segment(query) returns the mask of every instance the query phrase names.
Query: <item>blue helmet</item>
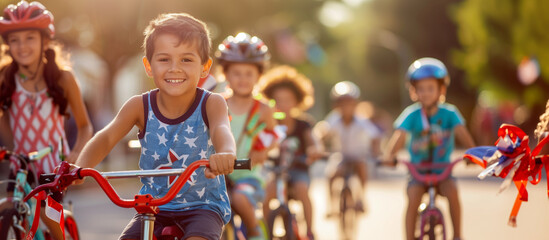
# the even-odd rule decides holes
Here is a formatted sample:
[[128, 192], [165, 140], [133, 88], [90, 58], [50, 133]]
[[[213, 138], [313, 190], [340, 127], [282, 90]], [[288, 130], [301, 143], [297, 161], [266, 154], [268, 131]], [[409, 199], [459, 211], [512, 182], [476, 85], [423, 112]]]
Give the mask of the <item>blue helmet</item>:
[[444, 64], [440, 60], [433, 58], [425, 57], [427, 58], [421, 58], [413, 62], [408, 69], [407, 74], [407, 78], [410, 83], [416, 82], [426, 78], [435, 78], [443, 81], [446, 86], [450, 85], [450, 80], [448, 72]]

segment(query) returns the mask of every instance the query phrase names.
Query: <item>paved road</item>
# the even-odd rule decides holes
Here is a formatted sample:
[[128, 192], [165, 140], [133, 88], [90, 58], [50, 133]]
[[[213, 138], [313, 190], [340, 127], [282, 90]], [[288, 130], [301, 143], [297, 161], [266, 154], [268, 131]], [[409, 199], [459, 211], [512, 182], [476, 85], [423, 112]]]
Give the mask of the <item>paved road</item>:
[[[480, 181], [476, 180], [475, 176], [480, 170], [475, 167], [458, 166], [454, 172], [458, 179], [463, 211], [463, 234], [465, 239], [546, 239], [549, 234], [549, 203], [546, 193], [546, 181], [541, 182], [539, 186], [528, 186], [530, 201], [523, 204], [518, 220], [518, 228], [507, 227], [507, 218], [513, 204], [516, 192], [515, 188], [510, 188], [498, 195], [496, 193], [501, 181], [496, 179]], [[365, 198], [367, 202], [368, 213], [362, 216], [358, 224], [359, 228], [357, 239], [403, 239], [403, 213], [405, 205], [405, 195], [406, 173], [404, 168], [396, 169], [379, 169], [369, 182]], [[71, 190], [66, 198], [74, 201], [75, 215], [81, 229], [81, 233], [84, 240], [95, 239], [115, 239], [134, 213], [133, 210], [121, 209], [112, 204], [100, 190], [88, 181], [80, 188]], [[311, 185], [311, 193], [315, 210], [315, 222], [316, 238], [322, 240], [339, 239], [336, 219], [324, 219], [327, 205], [326, 181], [321, 178], [322, 163], [315, 166], [316, 177]], [[120, 193], [129, 198], [139, 187], [138, 181], [112, 180]], [[438, 201], [448, 217], [447, 204], [443, 198]], [[449, 217], [446, 221], [450, 223]]]

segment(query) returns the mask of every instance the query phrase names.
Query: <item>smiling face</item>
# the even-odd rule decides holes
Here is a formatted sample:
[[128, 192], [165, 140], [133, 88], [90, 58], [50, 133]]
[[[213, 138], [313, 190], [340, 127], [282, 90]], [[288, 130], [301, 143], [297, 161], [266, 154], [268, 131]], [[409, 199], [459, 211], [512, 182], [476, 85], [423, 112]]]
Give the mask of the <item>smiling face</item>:
[[40, 58], [42, 49], [40, 44], [43, 44], [41, 32], [37, 30], [23, 30], [10, 33], [7, 37], [7, 43], [9, 47], [11, 55], [16, 62], [21, 66], [35, 66], [38, 62]]
[[260, 76], [260, 72], [258, 68], [255, 64], [245, 63], [230, 63], [226, 68], [224, 72], [226, 79], [230, 86], [234, 94], [240, 96], [251, 96], [253, 90], [255, 85], [258, 81]]
[[181, 42], [177, 36], [172, 34], [162, 34], [157, 36], [154, 42], [154, 52], [150, 60], [146, 58], [143, 59], [146, 71], [149, 77], [153, 78], [156, 86], [163, 92], [171, 96], [179, 96], [194, 92], [201, 77], [207, 76], [211, 63], [211, 59], [203, 65], [195, 43], [189, 42]]

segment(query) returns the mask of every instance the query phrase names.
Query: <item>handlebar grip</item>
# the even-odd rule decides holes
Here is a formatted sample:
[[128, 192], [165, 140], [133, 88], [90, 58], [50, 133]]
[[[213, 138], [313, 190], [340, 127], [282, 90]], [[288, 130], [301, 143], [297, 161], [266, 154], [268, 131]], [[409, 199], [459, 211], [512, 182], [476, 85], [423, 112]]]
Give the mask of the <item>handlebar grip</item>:
[[251, 170], [251, 160], [249, 159], [237, 159], [236, 161], [235, 159], [234, 167], [235, 171], [236, 169], [241, 170]]
[[47, 174], [41, 174], [39, 177], [39, 183], [40, 185], [53, 182], [55, 179], [56, 174], [54, 173], [49, 173]]

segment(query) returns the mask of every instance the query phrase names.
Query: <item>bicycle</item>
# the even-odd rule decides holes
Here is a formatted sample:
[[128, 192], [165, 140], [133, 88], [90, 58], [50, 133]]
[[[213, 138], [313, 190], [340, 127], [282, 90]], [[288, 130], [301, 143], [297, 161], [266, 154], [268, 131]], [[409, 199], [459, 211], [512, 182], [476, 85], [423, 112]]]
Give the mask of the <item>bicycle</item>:
[[[331, 158], [336, 158], [340, 162], [338, 168], [340, 172], [337, 177], [342, 180], [342, 185], [339, 191], [339, 204], [338, 202], [339, 212], [337, 213], [340, 231], [342, 235], [342, 239], [354, 239], [356, 232], [356, 223], [360, 213], [364, 211], [362, 208], [358, 207], [358, 200], [354, 190], [355, 188], [353, 177], [354, 179], [356, 176], [356, 162], [348, 160], [340, 153], [325, 153], [325, 156]], [[333, 195], [333, 190], [330, 183], [329, 193]], [[332, 213], [328, 213], [328, 218], [335, 215]]]
[[[297, 164], [305, 165], [305, 158], [301, 158], [295, 159], [295, 152], [297, 149], [297, 143], [290, 138], [281, 142], [279, 157], [272, 159], [275, 165], [271, 170], [274, 174], [274, 178], [276, 193], [276, 198], [280, 205], [275, 209], [271, 211], [267, 217], [267, 228], [269, 232], [270, 239], [291, 240], [296, 240], [307, 239], [300, 236], [297, 221], [295, 215], [291, 211], [289, 207], [289, 200], [292, 198], [290, 192], [291, 187], [289, 183], [289, 175], [288, 171], [293, 162], [297, 160]], [[283, 227], [276, 226], [281, 222], [282, 222]]]
[[[0, 204], [8, 207], [1, 212], [1, 230], [0, 239], [18, 240], [23, 239], [29, 230], [31, 224], [38, 220], [40, 213], [35, 208], [41, 204], [35, 199], [23, 199], [23, 197], [32, 191], [31, 182], [36, 179], [30, 169], [29, 164], [42, 158], [51, 152], [53, 148], [51, 146], [44, 149], [24, 155], [14, 153], [5, 149], [0, 149], [0, 161], [5, 160], [9, 160], [14, 166], [18, 166], [15, 180], [5, 180], [0, 182], [7, 183], [14, 183], [15, 187], [13, 192], [13, 196], [0, 199]], [[63, 209], [65, 218], [64, 225], [65, 232], [68, 233], [67, 239], [80, 239], [77, 225], [71, 211], [67, 209]], [[34, 236], [35, 240], [50, 240], [52, 238], [47, 230], [38, 228]]]
[[[419, 240], [421, 240], [427, 237], [429, 240], [440, 239], [447, 239], [446, 230], [446, 225], [444, 220], [444, 216], [440, 208], [436, 206], [436, 196], [438, 195], [436, 189], [439, 182], [449, 177], [454, 166], [463, 159], [453, 160], [451, 163], [436, 163], [424, 162], [417, 164], [412, 163], [408, 161], [396, 161], [388, 165], [394, 166], [396, 162], [403, 164], [408, 168], [411, 175], [414, 179], [428, 186], [428, 200], [421, 203], [418, 209]], [[440, 173], [434, 173], [438, 169], [445, 169]], [[389, 163], [381, 163], [385, 165]]]
[[[186, 168], [182, 169], [139, 170], [103, 172], [99, 172], [91, 168], [77, 168], [70, 170], [71, 165], [66, 162], [62, 162], [56, 174], [46, 174], [49, 183], [44, 184], [37, 187], [24, 198], [29, 199], [36, 194], [45, 190], [58, 191], [62, 191], [72, 184], [73, 181], [87, 177], [92, 177], [98, 184], [111, 201], [117, 206], [125, 208], [134, 208], [143, 218], [141, 240], [152, 240], [157, 238], [153, 234], [155, 215], [159, 211], [158, 206], [163, 205], [171, 201], [178, 193], [189, 179], [196, 169], [200, 167], [209, 167], [209, 160], [200, 160], [192, 163]], [[160, 198], [154, 198], [149, 194], [144, 195], [136, 194], [133, 199], [124, 199], [119, 196], [107, 179], [138, 177], [174, 176], [179, 174], [178, 178], [166, 194]], [[159, 239], [163, 240], [174, 239], [181, 239], [185, 233], [177, 225], [169, 226], [163, 228]], [[251, 169], [251, 165], [249, 159], [245, 160], [235, 160], [234, 169]]]

